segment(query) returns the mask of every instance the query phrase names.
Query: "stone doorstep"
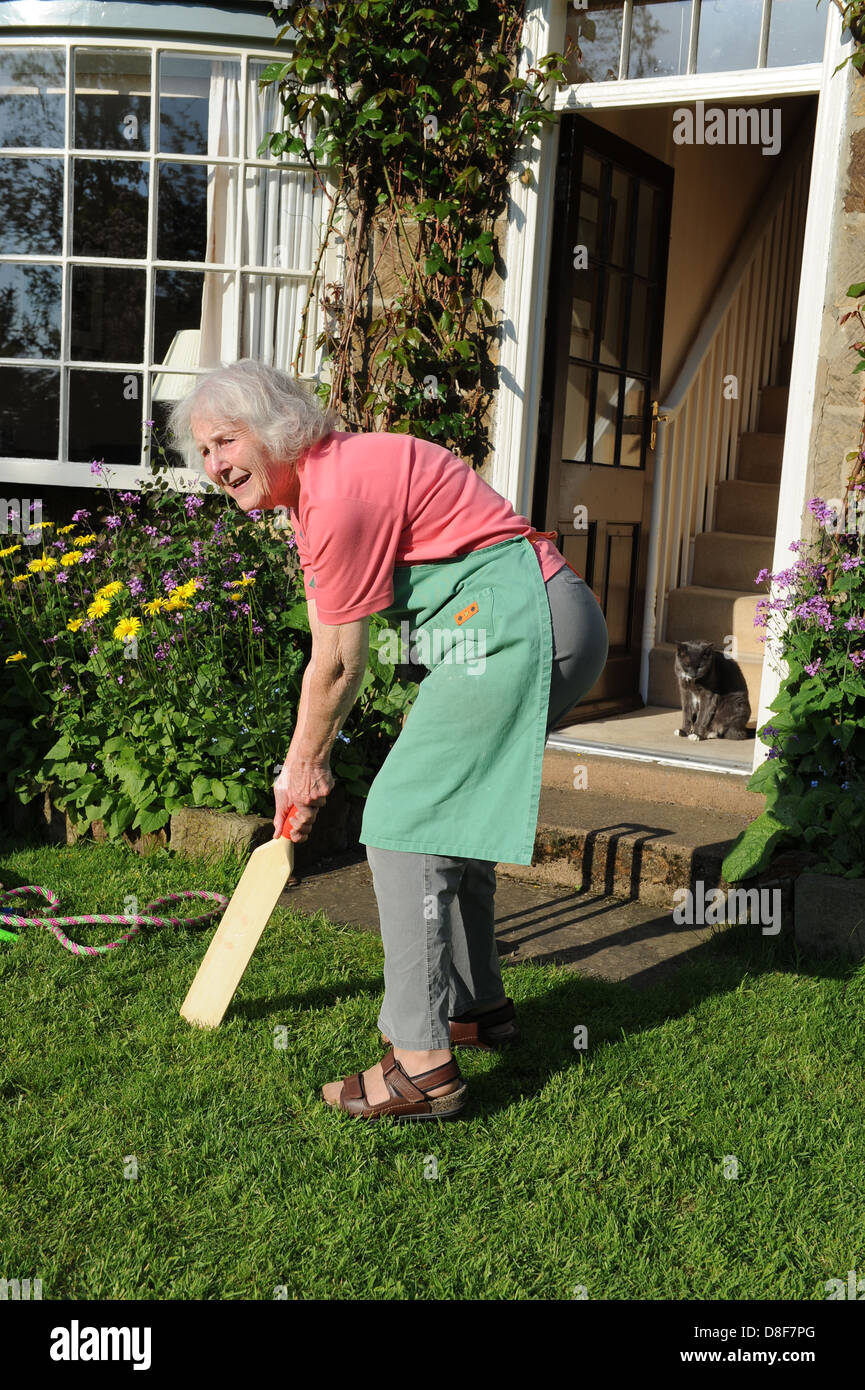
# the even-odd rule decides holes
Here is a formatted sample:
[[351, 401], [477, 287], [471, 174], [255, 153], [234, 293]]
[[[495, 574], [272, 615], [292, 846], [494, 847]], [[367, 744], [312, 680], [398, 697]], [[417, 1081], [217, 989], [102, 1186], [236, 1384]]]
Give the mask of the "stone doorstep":
[[[750, 817], [741, 810], [706, 810], [707, 801], [692, 806], [641, 798], [632, 789], [625, 795], [608, 786], [603, 790], [569, 790], [559, 786], [543, 785], [541, 792], [539, 816], [532, 866], [501, 864], [502, 871], [512, 877], [659, 906], [671, 911], [676, 890], [702, 880], [707, 889], [722, 885], [721, 865], [726, 854]], [[762, 809], [762, 798], [752, 798], [757, 803], [752, 814]], [[589, 768], [589, 788], [595, 785]]]

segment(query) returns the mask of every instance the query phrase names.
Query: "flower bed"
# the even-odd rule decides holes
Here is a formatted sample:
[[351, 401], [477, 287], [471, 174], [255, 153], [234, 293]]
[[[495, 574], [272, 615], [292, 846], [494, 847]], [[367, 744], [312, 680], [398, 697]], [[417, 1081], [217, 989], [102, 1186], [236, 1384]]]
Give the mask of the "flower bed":
[[775, 639], [774, 654], [781, 657], [784, 680], [771, 708], [774, 718], [758, 732], [769, 748], [768, 758], [751, 778], [748, 789], [766, 793], [765, 810], [746, 829], [724, 861], [723, 874], [730, 881], [745, 879], [763, 870], [777, 851], [793, 847], [805, 848], [819, 858], [811, 872], [858, 878], [865, 870], [865, 556], [862, 545], [865, 526], [865, 481], [851, 481], [844, 499], [836, 505], [816, 497], [808, 504], [820, 528], [814, 541], [794, 541], [790, 548], [799, 556], [790, 568], [775, 574], [762, 570], [757, 581], [770, 580], [773, 595], [759, 601], [756, 623]]
[[[291, 530], [257, 512], [246, 516], [220, 494], [179, 493], [169, 484], [170, 470], [159, 465], [139, 492], [115, 492], [103, 464], [92, 464], [105, 486], [103, 502], [92, 511], [81, 507], [66, 526], [44, 521], [0, 547], [0, 662], [7, 678], [0, 728], [0, 786], [24, 803], [51, 789], [51, 798], [81, 832], [100, 821], [111, 839], [128, 832], [153, 833], [168, 825], [172, 812], [187, 805], [229, 809], [242, 814], [273, 815], [272, 783], [290, 742], [311, 639], [301, 574]], [[369, 668], [359, 698], [334, 746], [332, 769], [354, 798], [363, 798], [417, 690], [377, 655], [385, 623], [372, 618]]]

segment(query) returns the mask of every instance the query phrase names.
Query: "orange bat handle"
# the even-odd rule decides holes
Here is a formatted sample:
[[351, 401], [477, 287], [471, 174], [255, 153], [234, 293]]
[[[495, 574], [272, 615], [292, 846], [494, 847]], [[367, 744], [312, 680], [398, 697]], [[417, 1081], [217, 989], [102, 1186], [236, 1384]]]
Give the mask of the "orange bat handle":
[[292, 815], [297, 809], [296, 805], [292, 804], [289, 809], [286, 815], [281, 833], [281, 837], [290, 838], [290, 831], [292, 827], [291, 822]]

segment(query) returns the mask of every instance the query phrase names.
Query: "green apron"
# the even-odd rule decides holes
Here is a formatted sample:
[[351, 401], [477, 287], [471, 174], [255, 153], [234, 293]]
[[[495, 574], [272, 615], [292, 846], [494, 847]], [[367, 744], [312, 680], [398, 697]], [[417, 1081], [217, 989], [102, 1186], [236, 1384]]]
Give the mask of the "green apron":
[[[372, 847], [529, 865], [532, 861], [538, 813], [552, 663], [551, 612], [537, 555], [527, 538], [519, 536], [452, 559], [394, 568], [394, 604], [381, 613], [405, 638], [410, 633], [417, 660], [429, 668], [400, 735], [371, 785], [363, 816], [360, 841]], [[408, 651], [397, 659], [408, 662]]]

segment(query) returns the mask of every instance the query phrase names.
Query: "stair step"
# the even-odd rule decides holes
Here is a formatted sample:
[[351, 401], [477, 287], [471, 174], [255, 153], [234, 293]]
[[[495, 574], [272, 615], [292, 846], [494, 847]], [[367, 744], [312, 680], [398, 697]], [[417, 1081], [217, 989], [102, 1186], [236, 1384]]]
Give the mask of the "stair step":
[[[675, 643], [664, 643], [655, 647], [650, 654], [650, 668], [648, 694], [649, 705], [679, 706], [679, 692], [674, 667], [676, 648]], [[753, 722], [759, 706], [759, 697], [763, 666], [763, 655], [740, 652], [736, 660], [747, 682]]]
[[735, 479], [722, 482], [716, 485], [714, 523], [718, 530], [731, 531], [753, 535], [775, 535], [779, 495], [779, 485], [774, 483], [758, 483]]
[[775, 432], [783, 434], [785, 430], [789, 396], [789, 388], [785, 386], [767, 386], [762, 389], [760, 396], [760, 406], [758, 424], [758, 430], [762, 432]]
[[764, 648], [757, 636], [764, 635], [753, 626], [760, 594], [751, 595], [738, 590], [692, 585], [671, 591], [668, 598], [666, 641], [672, 643], [689, 640], [709, 640], [722, 651], [729, 643], [725, 640], [732, 636], [737, 653], [762, 655]]
[[760, 569], [771, 567], [774, 547], [773, 534], [751, 534], [729, 531], [715, 530], [698, 534], [695, 538], [693, 580], [695, 585], [713, 588], [734, 589], [746, 592], [754, 589], [756, 575]]
[[764, 483], [780, 483], [784, 441], [783, 433], [749, 432], [741, 435], [736, 475], [739, 480]]

